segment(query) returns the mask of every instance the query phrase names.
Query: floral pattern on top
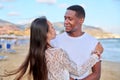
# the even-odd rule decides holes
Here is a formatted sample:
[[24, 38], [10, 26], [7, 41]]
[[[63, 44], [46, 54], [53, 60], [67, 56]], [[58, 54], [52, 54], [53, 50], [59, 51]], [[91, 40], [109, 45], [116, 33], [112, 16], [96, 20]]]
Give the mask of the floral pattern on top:
[[48, 80], [69, 80], [70, 77], [69, 74], [72, 74], [76, 76], [81, 76], [92, 67], [95, 63], [99, 61], [99, 59], [97, 55], [96, 54], [92, 54], [88, 60], [82, 65], [78, 65], [74, 62], [71, 60], [70, 59], [66, 52], [63, 50], [59, 48], [48, 48], [46, 51], [45, 58], [46, 56], [46, 60], [48, 71]]

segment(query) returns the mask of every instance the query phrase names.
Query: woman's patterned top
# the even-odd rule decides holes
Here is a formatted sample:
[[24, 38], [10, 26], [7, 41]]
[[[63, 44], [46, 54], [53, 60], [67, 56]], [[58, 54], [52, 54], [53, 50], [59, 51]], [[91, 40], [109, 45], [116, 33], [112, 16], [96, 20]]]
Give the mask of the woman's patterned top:
[[90, 69], [91, 69], [91, 68], [95, 63], [99, 61], [99, 59], [97, 55], [96, 54], [92, 54], [90, 58], [90, 60], [89, 58], [87, 62], [86, 60], [86, 63], [82, 65], [78, 65], [71, 60], [70, 59], [66, 52], [63, 50], [59, 48], [49, 48], [46, 50], [46, 54], [45, 57], [46, 55], [46, 60], [48, 71], [48, 80], [69, 80], [70, 77], [69, 74], [74, 74], [72, 75], [80, 76]]

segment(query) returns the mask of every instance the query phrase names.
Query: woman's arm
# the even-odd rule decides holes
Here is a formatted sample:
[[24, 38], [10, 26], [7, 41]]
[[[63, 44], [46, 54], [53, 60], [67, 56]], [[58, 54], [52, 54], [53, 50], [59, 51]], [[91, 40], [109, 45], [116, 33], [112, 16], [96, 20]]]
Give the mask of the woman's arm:
[[62, 57], [61, 58], [61, 63], [64, 67], [65, 65], [66, 70], [67, 68], [71, 75], [72, 74], [78, 76], [82, 76], [84, 73], [90, 69], [91, 69], [91, 66], [92, 68], [94, 64], [99, 61], [99, 58], [97, 54], [100, 54], [97, 52], [94, 53], [96, 54], [92, 54], [88, 60], [81, 66], [82, 65], [77, 65], [76, 63], [71, 60], [70, 59], [66, 52], [61, 49], [61, 53], [60, 53]]

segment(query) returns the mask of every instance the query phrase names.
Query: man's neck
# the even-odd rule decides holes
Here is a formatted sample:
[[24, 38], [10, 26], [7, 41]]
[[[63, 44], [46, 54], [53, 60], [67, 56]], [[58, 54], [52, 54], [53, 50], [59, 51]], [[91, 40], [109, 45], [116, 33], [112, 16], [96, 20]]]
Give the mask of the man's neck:
[[81, 31], [80, 32], [76, 32], [68, 33], [67, 34], [72, 37], [78, 37], [83, 35], [85, 33]]

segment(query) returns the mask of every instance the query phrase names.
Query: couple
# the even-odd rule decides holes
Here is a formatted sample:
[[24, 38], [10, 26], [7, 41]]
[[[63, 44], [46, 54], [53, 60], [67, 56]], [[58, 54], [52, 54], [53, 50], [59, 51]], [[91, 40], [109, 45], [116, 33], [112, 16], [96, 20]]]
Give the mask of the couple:
[[[65, 32], [59, 35], [55, 38], [56, 33], [51, 23], [45, 17], [41, 17], [34, 20], [31, 25], [30, 30], [30, 42], [29, 53], [24, 62], [18, 69], [14, 71], [7, 74], [5, 75], [7, 76], [11, 75], [18, 74], [18, 76], [16, 76], [15, 80], [21, 80], [26, 73], [28, 73], [30, 77], [29, 76], [29, 80], [31, 79], [36, 80], [75, 80], [99, 80], [100, 74], [100, 54], [101, 54], [103, 49], [99, 42], [95, 39], [86, 33], [82, 32], [81, 28], [83, 21], [84, 23], [85, 14], [84, 10], [81, 6], [75, 5], [68, 7], [64, 17], [65, 19], [64, 23], [65, 27]], [[92, 72], [93, 73], [89, 74], [88, 69], [89, 71], [92, 67]]]

